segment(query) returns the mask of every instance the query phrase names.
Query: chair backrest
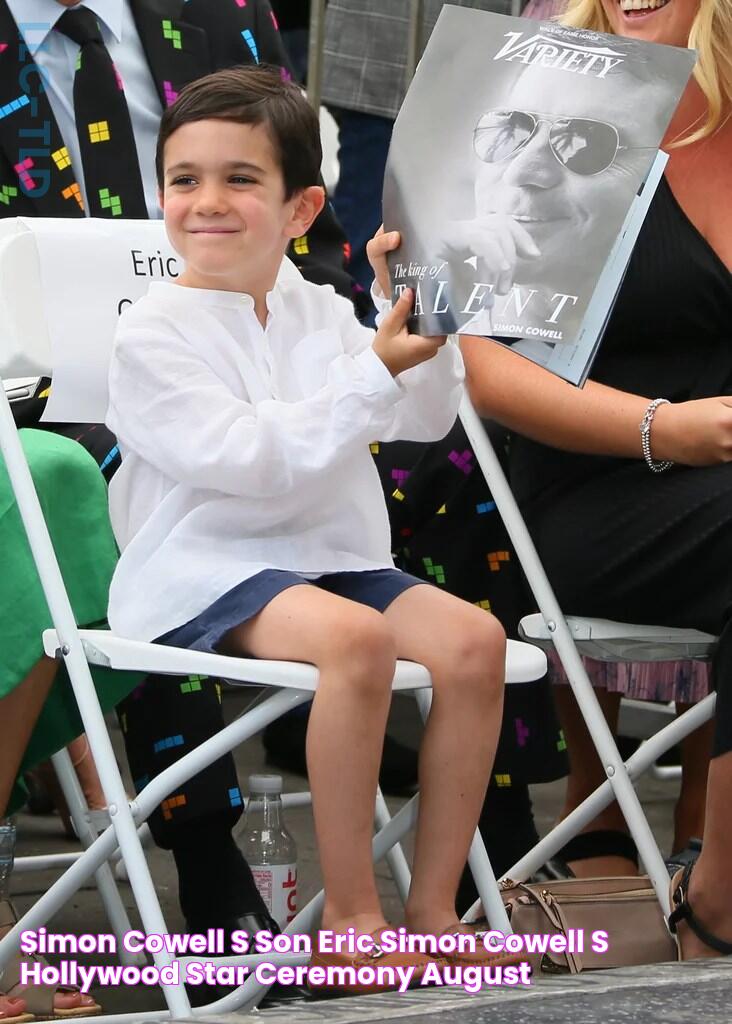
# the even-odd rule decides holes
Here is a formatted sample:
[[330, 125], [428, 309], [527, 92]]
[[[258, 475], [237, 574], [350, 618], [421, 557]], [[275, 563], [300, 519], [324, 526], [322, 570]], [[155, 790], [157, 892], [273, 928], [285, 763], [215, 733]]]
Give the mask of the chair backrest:
[[[119, 312], [146, 293], [151, 280], [174, 279], [183, 267], [169, 242], [162, 221], [34, 219], [19, 218], [0, 221], [0, 375], [8, 392], [17, 380], [52, 375], [54, 382], [44, 419], [55, 422], [103, 422], [107, 406], [107, 373], [113, 338]], [[299, 276], [299, 270], [285, 257], [280, 276]]]

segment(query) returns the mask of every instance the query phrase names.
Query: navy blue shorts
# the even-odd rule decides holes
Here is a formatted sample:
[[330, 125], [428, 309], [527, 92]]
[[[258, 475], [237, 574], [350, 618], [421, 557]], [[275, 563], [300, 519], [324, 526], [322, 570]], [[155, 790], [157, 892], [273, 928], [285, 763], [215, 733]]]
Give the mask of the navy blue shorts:
[[255, 616], [278, 594], [292, 586], [305, 584], [310, 585], [383, 612], [399, 594], [415, 585], [424, 584], [424, 581], [394, 568], [374, 570], [335, 572], [310, 580], [292, 571], [267, 569], [240, 583], [219, 598], [207, 609], [188, 622], [157, 638], [154, 642], [187, 649], [217, 653], [217, 646], [226, 633]]

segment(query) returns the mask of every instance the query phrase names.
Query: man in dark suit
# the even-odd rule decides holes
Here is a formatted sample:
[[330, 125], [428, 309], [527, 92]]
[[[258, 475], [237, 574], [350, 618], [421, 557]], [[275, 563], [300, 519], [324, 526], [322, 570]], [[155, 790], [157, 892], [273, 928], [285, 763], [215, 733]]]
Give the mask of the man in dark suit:
[[[131, 124], [143, 191], [134, 216], [158, 216], [153, 155], [159, 116], [186, 84], [216, 69], [249, 62], [279, 64], [287, 75], [287, 60], [268, 0], [84, 0], [0, 0], [0, 216], [82, 217], [89, 208], [82, 147], [74, 116], [74, 80], [83, 47], [57, 21], [71, 9], [91, 11], [123, 90]], [[248, 868], [230, 833], [241, 813], [242, 801], [232, 757], [226, 756], [192, 780], [151, 816], [150, 823], [157, 844], [172, 850], [178, 867], [181, 906], [190, 932], [213, 927], [253, 930], [271, 925]], [[118, 708], [133, 778], [138, 789], [174, 761], [222, 727], [219, 686], [216, 680], [151, 677]], [[331, 212], [327, 209], [306, 236], [296, 240], [289, 255], [309, 281], [333, 284], [342, 294], [351, 295], [351, 282], [343, 267], [343, 236]], [[115, 440], [101, 424], [56, 428], [86, 445], [109, 477], [120, 461]], [[36, 422], [40, 411], [34, 406], [24, 410], [24, 421]], [[160, 742], [175, 736], [176, 745]]]
[[[125, 81], [149, 215], [160, 216], [155, 198], [153, 159], [144, 159], [154, 145], [159, 116], [186, 84], [219, 68], [252, 62], [274, 64], [287, 68], [288, 62], [268, 0], [253, 0], [241, 6], [237, 0], [80, 0], [0, 0], [0, 217], [31, 216], [62, 217], [85, 216], [77, 195], [80, 175], [78, 148], [68, 134], [73, 130], [72, 73], [63, 82], [64, 50], [71, 44], [51, 28], [63, 11], [82, 5], [96, 15], [114, 63], [126, 62], [130, 77]], [[310, 281], [333, 284], [338, 292], [351, 296], [351, 282], [343, 267], [344, 237], [328, 207], [305, 238], [296, 240], [288, 254]]]

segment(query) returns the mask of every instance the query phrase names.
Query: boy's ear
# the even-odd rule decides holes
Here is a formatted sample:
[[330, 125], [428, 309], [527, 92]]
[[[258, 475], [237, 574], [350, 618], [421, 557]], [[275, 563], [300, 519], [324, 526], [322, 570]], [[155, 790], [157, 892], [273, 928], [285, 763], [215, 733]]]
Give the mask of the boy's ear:
[[158, 204], [161, 210], [164, 210], [164, 192], [162, 188], [158, 187], [157, 190], [157, 198]]
[[295, 196], [292, 214], [288, 227], [288, 237], [297, 238], [307, 233], [311, 225], [323, 208], [325, 203], [325, 189], [320, 186], [308, 186]]

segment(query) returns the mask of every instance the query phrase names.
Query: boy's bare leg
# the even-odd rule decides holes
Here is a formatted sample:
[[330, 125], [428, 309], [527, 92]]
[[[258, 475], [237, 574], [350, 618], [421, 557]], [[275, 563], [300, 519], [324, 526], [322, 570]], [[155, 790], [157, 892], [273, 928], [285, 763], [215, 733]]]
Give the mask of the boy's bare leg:
[[368, 934], [385, 925], [374, 876], [371, 849], [377, 781], [396, 659], [395, 643], [384, 616], [369, 608], [303, 584], [281, 592], [258, 616], [229, 632], [220, 648], [227, 653], [314, 663], [321, 673], [310, 716], [307, 738], [307, 759], [320, 861], [326, 897], [322, 926], [340, 933], [350, 926]]
[[494, 758], [501, 723], [505, 674], [505, 635], [498, 621], [489, 613], [426, 584], [404, 591], [383, 613], [395, 636], [398, 657], [423, 663], [431, 672], [433, 687], [432, 705], [421, 746], [419, 768], [420, 804], [411, 887], [406, 908], [406, 926], [417, 933], [438, 935], [459, 920], [454, 907], [457, 888], [480, 814]]

